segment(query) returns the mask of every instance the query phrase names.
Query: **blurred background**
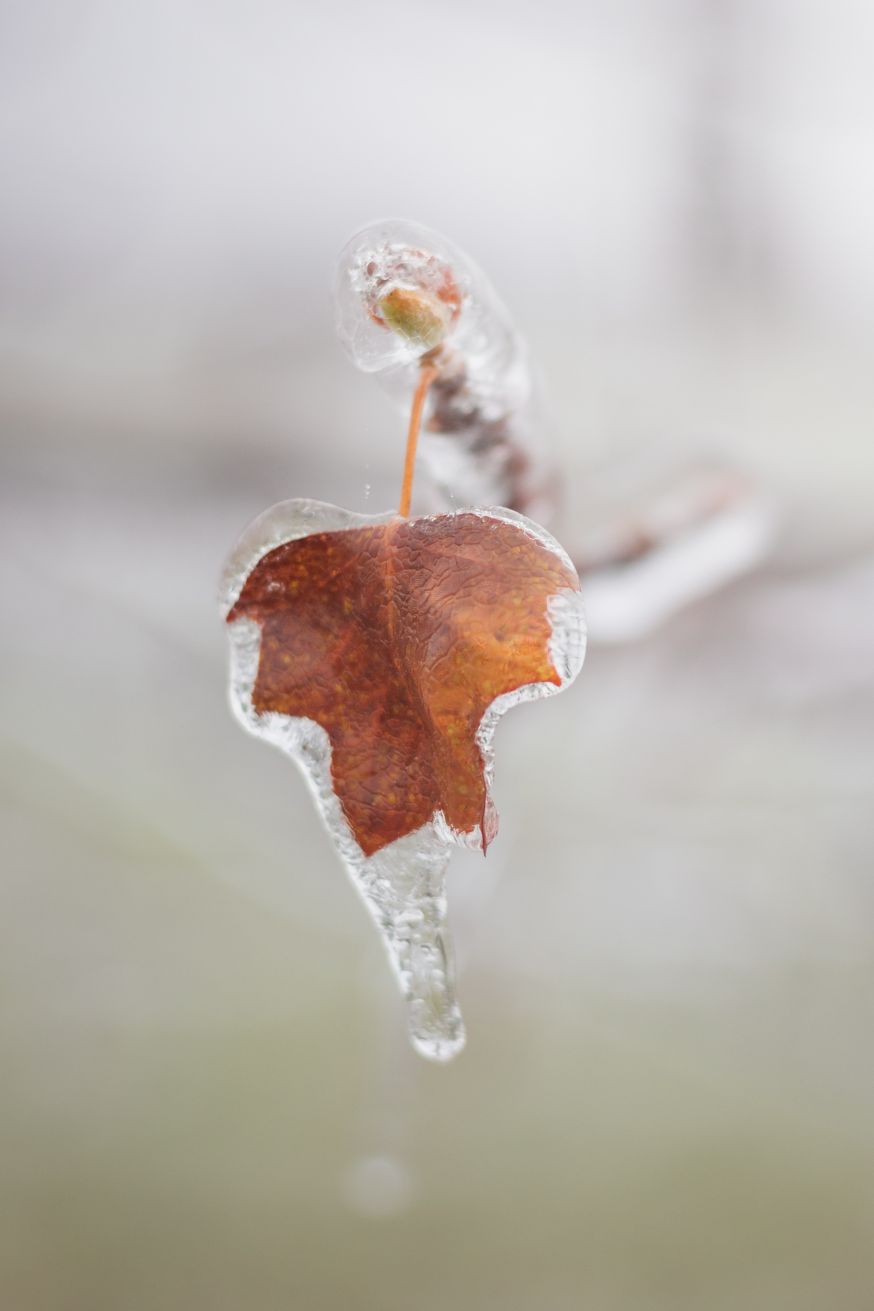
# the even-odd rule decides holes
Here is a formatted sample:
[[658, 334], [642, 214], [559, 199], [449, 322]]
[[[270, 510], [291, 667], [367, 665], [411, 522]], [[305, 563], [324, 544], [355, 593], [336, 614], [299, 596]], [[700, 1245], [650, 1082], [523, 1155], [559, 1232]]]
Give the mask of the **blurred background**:
[[[295, 4], [268, 0], [3, 0], [0, 255], [2, 917], [0, 931], [0, 1305], [12, 1311], [274, 1310], [679, 1311], [863, 1311], [874, 1299], [874, 765], [874, 241], [874, 9], [863, 0], [503, 0]], [[225, 706], [226, 644], [214, 601], [221, 564], [246, 521], [272, 501], [305, 494], [374, 513], [396, 502], [403, 425], [372, 380], [352, 371], [334, 338], [329, 290], [337, 249], [364, 222], [395, 212], [444, 231], [485, 267], [526, 336], [545, 380], [571, 526], [592, 469], [605, 460], [716, 450], [750, 474], [778, 508], [779, 532], [766, 565], [630, 645], [595, 645], [571, 694], [512, 714], [498, 732], [496, 794], [503, 830], [486, 863], [459, 852], [449, 882], [469, 1047], [450, 1067], [427, 1066], [407, 1048], [404, 1017], [379, 945], [292, 766], [240, 731]]]

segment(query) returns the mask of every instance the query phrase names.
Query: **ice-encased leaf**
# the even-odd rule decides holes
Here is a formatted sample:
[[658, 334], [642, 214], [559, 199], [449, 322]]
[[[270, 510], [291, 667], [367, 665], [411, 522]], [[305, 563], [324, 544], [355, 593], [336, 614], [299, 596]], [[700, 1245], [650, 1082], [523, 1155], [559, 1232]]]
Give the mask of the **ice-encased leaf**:
[[463, 1028], [454, 993], [446, 928], [445, 874], [452, 840], [485, 847], [497, 828], [489, 793], [494, 725], [509, 706], [558, 690], [574, 679], [582, 662], [585, 635], [575, 571], [557, 543], [533, 523], [505, 510], [470, 511], [405, 520], [393, 515], [362, 516], [311, 501], [290, 501], [267, 512], [248, 529], [227, 567], [222, 599], [232, 644], [232, 703], [245, 727], [280, 747], [302, 766], [336, 846], [382, 934], [409, 1007], [413, 1042], [424, 1055], [446, 1060], [463, 1044]]

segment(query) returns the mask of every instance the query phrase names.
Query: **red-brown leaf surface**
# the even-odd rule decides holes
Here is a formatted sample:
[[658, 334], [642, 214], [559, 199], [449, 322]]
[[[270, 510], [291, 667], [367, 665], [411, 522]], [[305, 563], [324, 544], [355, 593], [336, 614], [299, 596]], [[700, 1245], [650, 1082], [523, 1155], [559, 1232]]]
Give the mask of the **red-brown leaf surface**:
[[487, 790], [482, 753], [475, 737], [485, 711], [497, 697], [531, 683], [561, 684], [550, 657], [548, 599], [564, 589], [579, 590], [576, 576], [557, 554], [515, 523], [483, 514], [457, 513], [312, 534], [286, 543], [266, 553], [253, 568], [227, 618], [256, 620], [262, 630], [259, 665], [252, 693], [253, 709], [315, 720], [330, 736], [333, 786], [356, 841], [367, 856], [427, 823], [439, 809], [458, 833], [480, 828], [484, 848], [493, 835], [486, 826]]

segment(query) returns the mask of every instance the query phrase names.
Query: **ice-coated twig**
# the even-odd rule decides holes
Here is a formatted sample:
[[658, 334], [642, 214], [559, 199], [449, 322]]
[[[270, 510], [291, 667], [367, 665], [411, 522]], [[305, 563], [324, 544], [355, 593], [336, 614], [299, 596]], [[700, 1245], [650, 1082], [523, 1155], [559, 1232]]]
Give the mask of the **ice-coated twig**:
[[465, 254], [436, 232], [399, 219], [373, 223], [353, 236], [339, 256], [335, 299], [337, 332], [357, 368], [376, 374], [400, 409], [407, 410], [423, 363], [433, 369], [420, 452], [430, 477], [447, 499], [460, 506], [503, 505], [541, 521], [550, 519], [555, 497], [555, 477], [536, 439], [536, 398], [525, 347], [507, 312], [483, 273]]
[[[364, 228], [349, 241], [339, 257], [336, 290], [337, 330], [356, 367], [374, 373], [404, 411], [415, 391], [427, 393], [421, 455], [434, 485], [454, 505], [501, 504], [551, 526], [560, 510], [559, 481], [545, 450], [526, 350], [505, 309], [479, 267], [440, 234], [403, 220], [386, 220]], [[618, 501], [608, 493], [605, 518], [602, 476], [594, 472], [589, 478], [586, 523], [561, 527], [592, 609], [592, 635], [618, 641], [640, 636], [676, 610], [758, 564], [773, 535], [773, 511], [751, 480], [721, 461], [697, 460], [663, 470], [642, 492]], [[401, 506], [409, 505], [407, 480]]]

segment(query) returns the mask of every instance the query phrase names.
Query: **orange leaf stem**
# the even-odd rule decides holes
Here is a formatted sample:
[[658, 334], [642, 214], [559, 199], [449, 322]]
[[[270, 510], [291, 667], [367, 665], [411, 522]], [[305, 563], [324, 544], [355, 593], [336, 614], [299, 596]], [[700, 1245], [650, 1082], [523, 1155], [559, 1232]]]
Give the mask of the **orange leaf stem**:
[[403, 479], [398, 513], [403, 518], [409, 517], [416, 452], [424, 405], [428, 390], [438, 373], [438, 369], [432, 362], [422, 364], [418, 382], [414, 393], [409, 423]]

